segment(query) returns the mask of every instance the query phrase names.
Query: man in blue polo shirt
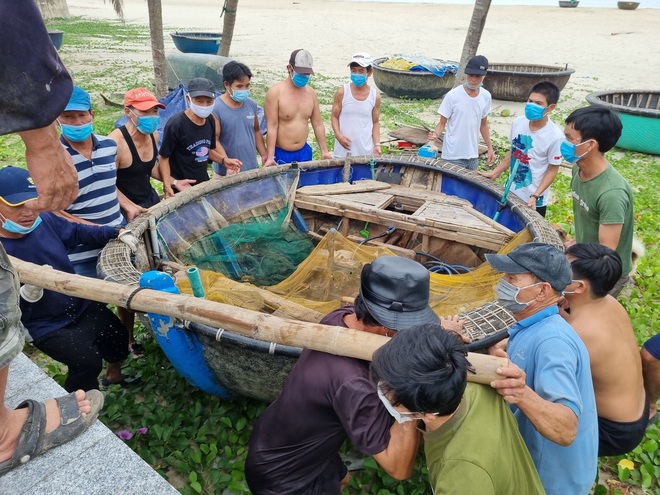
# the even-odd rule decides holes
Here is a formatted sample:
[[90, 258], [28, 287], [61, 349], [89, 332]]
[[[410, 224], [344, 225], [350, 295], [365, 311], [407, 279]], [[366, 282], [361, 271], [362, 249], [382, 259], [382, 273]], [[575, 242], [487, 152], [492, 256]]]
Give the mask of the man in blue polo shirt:
[[507, 254], [486, 254], [486, 260], [496, 270], [504, 274], [496, 289], [498, 302], [512, 313], [517, 323], [510, 328], [507, 349], [511, 362], [508, 367], [502, 370], [505, 377], [516, 378], [526, 375], [526, 386], [513, 388], [511, 379], [497, 380], [491, 383], [511, 406], [522, 434], [548, 495], [563, 494], [586, 495], [590, 492], [597, 470], [598, 434], [597, 414], [588, 353], [579, 336], [558, 313], [557, 303], [567, 285], [572, 282], [571, 267], [564, 253], [554, 246], [541, 243], [526, 243]]

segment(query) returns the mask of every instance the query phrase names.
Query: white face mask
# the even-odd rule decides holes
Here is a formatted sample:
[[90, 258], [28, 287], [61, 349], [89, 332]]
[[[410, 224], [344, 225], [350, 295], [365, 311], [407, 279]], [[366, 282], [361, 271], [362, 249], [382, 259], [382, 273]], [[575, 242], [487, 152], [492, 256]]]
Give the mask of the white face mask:
[[384, 405], [393, 418], [399, 423], [403, 423], [407, 422], [414, 421], [419, 418], [408, 417], [410, 416], [404, 416], [401, 412], [396, 410], [385, 396], [382, 391], [380, 385], [378, 385], [377, 388], [378, 397]]
[[206, 106], [198, 105], [193, 103], [191, 99], [189, 99], [190, 108], [195, 115], [201, 118], [206, 118], [212, 113], [214, 106], [213, 104]]

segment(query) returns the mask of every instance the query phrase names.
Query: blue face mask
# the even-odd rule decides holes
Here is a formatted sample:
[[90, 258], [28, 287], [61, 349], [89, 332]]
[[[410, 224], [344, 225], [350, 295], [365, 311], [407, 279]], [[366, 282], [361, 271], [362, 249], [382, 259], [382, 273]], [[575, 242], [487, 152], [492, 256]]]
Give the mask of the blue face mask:
[[352, 73], [350, 76], [351, 81], [355, 86], [360, 87], [361, 87], [366, 84], [367, 80], [367, 75], [363, 74]]
[[590, 150], [587, 151], [581, 155], [576, 155], [575, 153], [576, 147], [589, 141], [589, 140], [578, 144], [574, 144], [566, 140], [564, 140], [560, 146], [560, 150], [563, 157], [567, 162], [571, 163], [575, 163], [588, 153]]
[[250, 90], [242, 90], [232, 89], [232, 93], [230, 95], [231, 99], [235, 101], [241, 103], [245, 101], [249, 96], [250, 94]]
[[301, 88], [307, 85], [309, 81], [311, 75], [307, 75], [299, 74], [294, 71], [293, 72], [292, 81], [295, 86]]
[[13, 221], [8, 219], [2, 215], [1, 215], [4, 219], [4, 223], [3, 221], [2, 228], [6, 231], [12, 233], [25, 235], [30, 233], [33, 231], [41, 224], [42, 220], [39, 215], [34, 222], [31, 227], [25, 227]]
[[137, 122], [136, 127], [138, 131], [144, 134], [150, 134], [156, 131], [160, 122], [160, 118], [158, 115], [146, 116], [138, 116], [131, 112], [137, 118]]
[[483, 83], [481, 83], [475, 87], [470, 86], [467, 81], [464, 84], [465, 87], [472, 90], [476, 90], [482, 87], [483, 85]]
[[61, 130], [64, 137], [73, 142], [83, 142], [87, 140], [90, 136], [92, 132], [92, 122], [86, 124], [75, 126], [77, 125], [69, 125], [60, 123]]
[[525, 106], [525, 117], [530, 121], [538, 121], [544, 118], [544, 112], [547, 107], [543, 107], [539, 105], [529, 102], [527, 102]]

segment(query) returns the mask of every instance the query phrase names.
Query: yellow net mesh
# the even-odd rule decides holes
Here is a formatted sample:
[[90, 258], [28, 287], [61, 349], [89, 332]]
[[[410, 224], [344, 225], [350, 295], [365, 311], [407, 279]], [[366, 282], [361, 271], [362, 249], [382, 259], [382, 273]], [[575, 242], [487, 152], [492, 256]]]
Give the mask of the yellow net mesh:
[[[306, 260], [302, 262], [291, 276], [274, 286], [260, 288], [248, 283], [236, 282], [217, 272], [200, 270], [207, 299], [248, 309], [304, 321], [318, 322], [324, 315], [341, 306], [343, 297], [356, 297], [359, 290], [359, 278], [362, 266], [380, 256], [395, 255], [388, 249], [366, 245], [359, 245], [346, 239], [339, 232], [329, 232], [321, 241]], [[457, 275], [446, 275], [431, 273], [430, 304], [437, 314], [444, 316], [462, 313], [478, 307], [494, 299], [494, 288], [501, 274], [492, 269], [486, 262], [471, 272]], [[498, 252], [507, 253], [519, 245], [532, 241], [532, 236], [526, 228]], [[185, 277], [176, 284], [182, 292], [192, 294], [190, 283]]]

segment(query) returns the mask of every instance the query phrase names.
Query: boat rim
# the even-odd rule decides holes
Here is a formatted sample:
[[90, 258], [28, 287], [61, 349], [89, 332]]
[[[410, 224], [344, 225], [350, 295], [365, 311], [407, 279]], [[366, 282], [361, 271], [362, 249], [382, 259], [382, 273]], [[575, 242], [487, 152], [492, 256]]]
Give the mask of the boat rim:
[[593, 105], [606, 107], [614, 111], [624, 113], [655, 118], [660, 118], [660, 109], [655, 109], [635, 108], [624, 105], [611, 103], [602, 100], [601, 97], [608, 95], [620, 94], [624, 95], [635, 94], [642, 94], [657, 95], [660, 99], [660, 91], [646, 90], [612, 90], [587, 94], [586, 98], [587, 102]]
[[[506, 75], [514, 75], [518, 76], [521, 75], [538, 77], [559, 76], [571, 75], [571, 74], [575, 73], [575, 69], [566, 67], [560, 70], [555, 70], [548, 72], [535, 72], [519, 71], [507, 70], [493, 69], [489, 67], [487, 71], [487, 77], [489, 74]], [[490, 66], [507, 65], [515, 65], [522, 66], [526, 65], [535, 68], [543, 68], [556, 69], [561, 67], [559, 66], [536, 64], [512, 63], [502, 63], [498, 62], [496, 63], [491, 63]]]

